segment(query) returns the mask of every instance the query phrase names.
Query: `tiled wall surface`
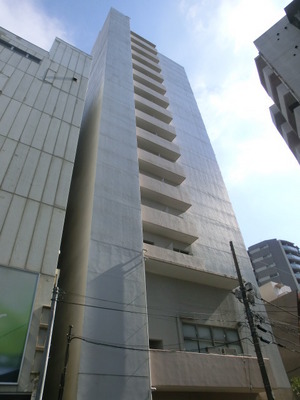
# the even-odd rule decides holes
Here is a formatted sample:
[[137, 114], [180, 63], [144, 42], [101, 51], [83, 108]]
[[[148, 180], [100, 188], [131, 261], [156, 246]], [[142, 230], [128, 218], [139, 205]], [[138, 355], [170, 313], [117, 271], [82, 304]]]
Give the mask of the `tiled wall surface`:
[[91, 57], [59, 39], [55, 40], [49, 53], [1, 28], [0, 29], [0, 265], [30, 271], [39, 274], [33, 307], [33, 311], [23, 357], [22, 365], [17, 385], [0, 385], [0, 397], [13, 392], [35, 392], [41, 367], [42, 353], [45, 336], [45, 321], [41, 323], [42, 310], [50, 306], [69, 192], [90, 68]]
[[48, 53], [5, 31], [0, 32], [0, 174], [0, 263], [53, 275], [55, 271], [73, 167], [87, 84], [90, 64], [90, 57], [57, 38]]

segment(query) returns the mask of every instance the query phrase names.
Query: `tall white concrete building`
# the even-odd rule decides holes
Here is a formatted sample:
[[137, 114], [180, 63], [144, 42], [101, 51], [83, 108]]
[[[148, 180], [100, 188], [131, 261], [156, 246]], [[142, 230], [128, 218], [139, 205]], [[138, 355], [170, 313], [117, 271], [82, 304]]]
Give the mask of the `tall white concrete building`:
[[[58, 266], [60, 295], [58, 301], [44, 399], [78, 399], [159, 400], [176, 399], [263, 399], [264, 389], [243, 308], [231, 292], [238, 284], [229, 242], [233, 241], [244, 279], [255, 284], [255, 277], [226, 190], [220, 171], [184, 69], [157, 51], [156, 46], [130, 30], [129, 18], [112, 9], [97, 39], [92, 52], [92, 63], [67, 208]], [[263, 349], [270, 382], [277, 399], [291, 399], [288, 381], [276, 345], [267, 345]], [[260, 304], [253, 312], [264, 315], [264, 310]], [[67, 334], [71, 324], [73, 329], [67, 342]], [[76, 75], [72, 85], [81, 81]], [[60, 235], [51, 239], [60, 243]], [[56, 269], [56, 258], [51, 265]], [[68, 362], [63, 375], [66, 358]]]
[[261, 83], [268, 94], [275, 103], [270, 108], [271, 117], [276, 127], [294, 155], [300, 164], [300, 80], [299, 76], [300, 60], [300, 0], [293, 0], [285, 9], [286, 15], [255, 41], [259, 54], [255, 60]]

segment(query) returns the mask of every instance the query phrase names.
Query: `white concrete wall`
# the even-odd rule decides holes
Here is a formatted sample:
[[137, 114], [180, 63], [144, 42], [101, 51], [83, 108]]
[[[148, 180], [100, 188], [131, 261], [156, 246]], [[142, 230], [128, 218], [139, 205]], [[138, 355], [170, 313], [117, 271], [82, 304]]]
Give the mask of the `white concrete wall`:
[[[62, 329], [65, 333], [69, 324], [74, 326], [73, 333], [90, 341], [73, 340], [70, 347], [70, 355], [64, 397], [71, 400], [97, 399], [100, 395], [102, 399], [147, 400], [150, 396], [149, 361], [144, 267], [143, 263], [141, 213], [134, 101], [132, 64], [131, 59], [129, 19], [112, 9], [93, 49], [93, 63], [71, 193], [62, 258], [65, 269], [62, 273], [60, 282], [66, 292], [64, 300], [78, 303], [59, 310], [55, 342], [59, 343]], [[58, 353], [66, 346], [62, 338], [52, 368], [60, 371], [62, 360]], [[54, 399], [57, 393], [51, 393], [49, 383], [49, 399]], [[56, 388], [59, 377], [58, 372], [54, 378]]]
[[176, 137], [174, 141], [179, 147], [181, 155], [178, 162], [183, 168], [186, 178], [181, 186], [187, 194], [192, 206], [183, 216], [194, 221], [194, 228], [200, 238], [192, 246], [192, 252], [195, 257], [201, 258], [208, 271], [232, 276], [236, 275], [232, 256], [230, 250], [229, 242], [233, 241], [236, 252], [239, 256], [240, 266], [247, 280], [253, 280], [254, 278], [251, 272], [251, 265], [243, 241], [219, 168], [194, 97], [184, 70], [181, 66], [160, 54], [160, 58], [165, 85], [170, 103], [169, 109], [173, 115], [172, 123], [176, 128]]
[[[160, 62], [164, 79], [164, 83], [170, 103], [169, 109], [173, 115], [172, 123], [176, 128], [176, 137], [173, 142], [179, 145], [181, 156], [177, 161], [183, 168], [186, 178], [181, 185], [185, 190], [192, 205], [182, 216], [183, 221], [193, 221], [194, 231], [198, 238], [189, 248], [194, 257], [200, 260], [199, 265], [207, 271], [223, 275], [236, 276], [235, 268], [229, 242], [233, 242], [241, 271], [244, 280], [256, 284], [254, 273], [227, 192], [220, 170], [193, 94], [183, 68], [159, 53]], [[278, 350], [267, 346], [264, 350], [264, 355], [270, 358], [273, 371], [278, 387], [288, 388], [289, 385]], [[208, 299], [213, 295], [213, 291], [207, 294]]]

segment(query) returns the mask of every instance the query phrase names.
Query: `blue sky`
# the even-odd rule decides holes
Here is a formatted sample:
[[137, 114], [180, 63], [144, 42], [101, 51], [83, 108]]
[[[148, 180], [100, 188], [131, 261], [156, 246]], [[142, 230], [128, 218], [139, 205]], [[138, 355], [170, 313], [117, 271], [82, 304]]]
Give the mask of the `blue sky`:
[[284, 8], [290, 1], [284, 0], [106, 0], [0, 0], [0, 25], [48, 50], [56, 35], [89, 53], [110, 8], [114, 7], [131, 18], [131, 29], [156, 44], [159, 51], [185, 67], [215, 152], [247, 247], [262, 240], [274, 238], [288, 240], [300, 246], [300, 211], [300, 167], [273, 125], [267, 108], [272, 104], [259, 82], [254, 60], [257, 53], [253, 41], [284, 15]]

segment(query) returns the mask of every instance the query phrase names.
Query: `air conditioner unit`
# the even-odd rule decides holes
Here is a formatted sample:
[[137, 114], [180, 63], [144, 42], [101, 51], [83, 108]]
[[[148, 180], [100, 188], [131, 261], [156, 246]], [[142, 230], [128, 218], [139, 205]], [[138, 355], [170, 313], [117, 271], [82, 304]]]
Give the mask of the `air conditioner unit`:
[[222, 354], [227, 355], [237, 355], [237, 349], [233, 348], [222, 348]]

